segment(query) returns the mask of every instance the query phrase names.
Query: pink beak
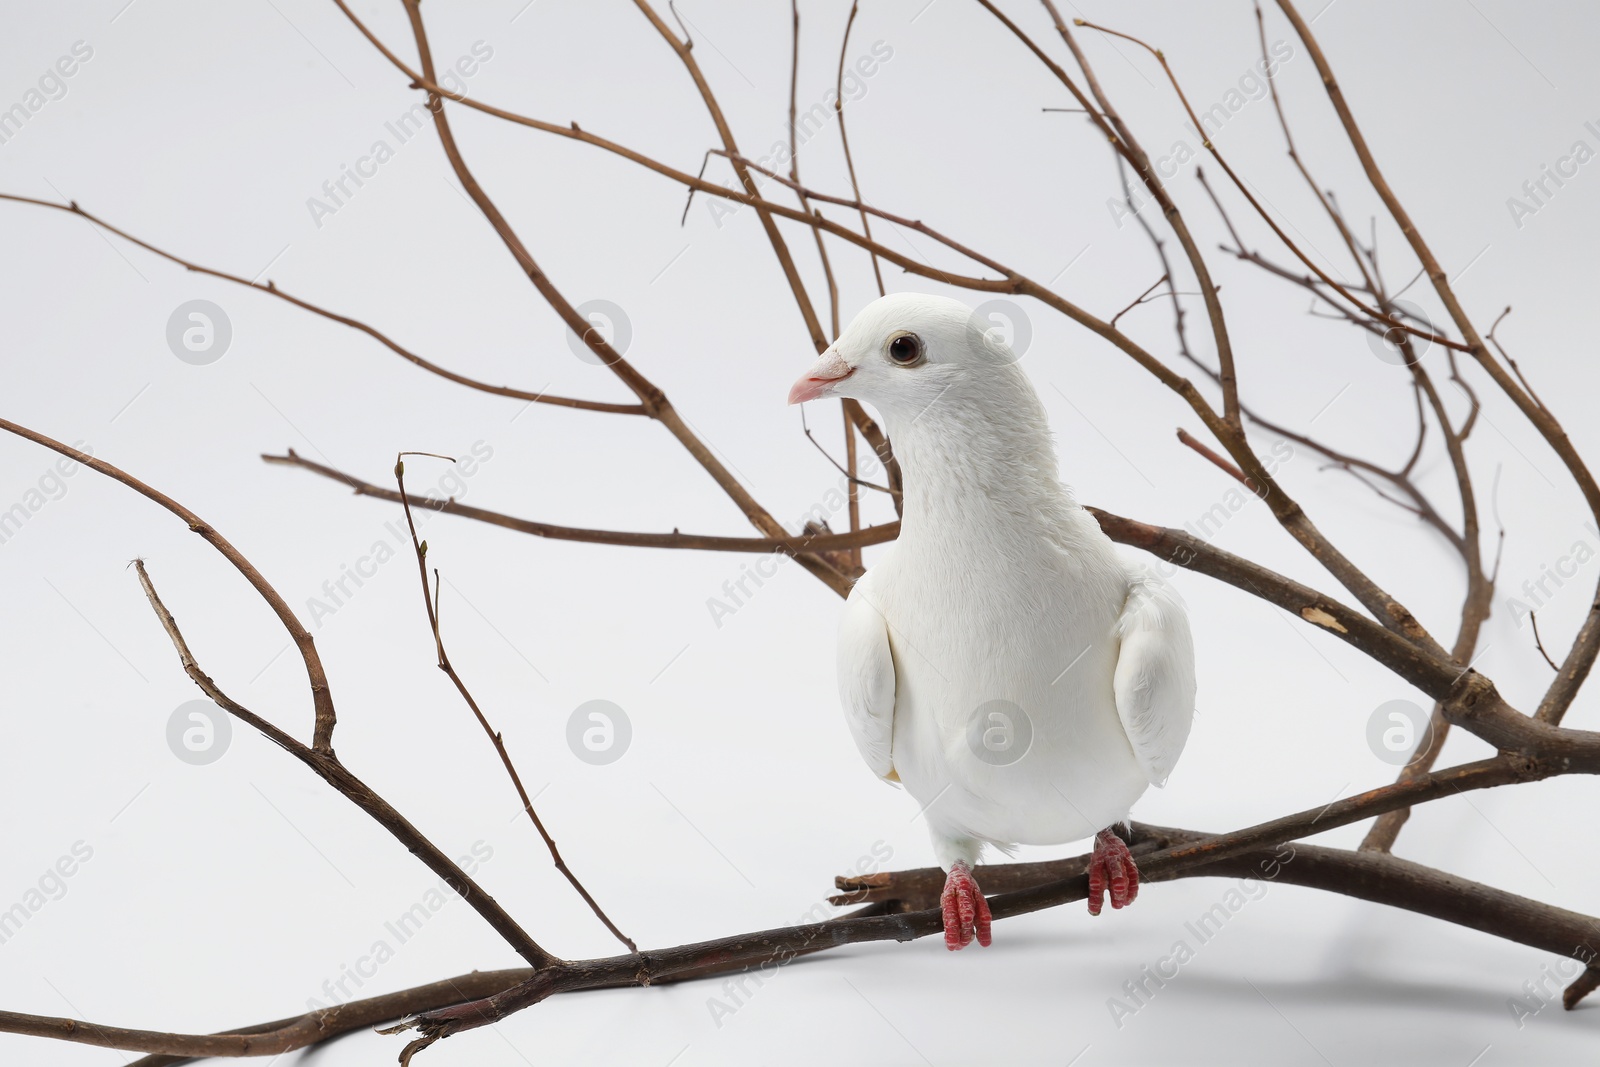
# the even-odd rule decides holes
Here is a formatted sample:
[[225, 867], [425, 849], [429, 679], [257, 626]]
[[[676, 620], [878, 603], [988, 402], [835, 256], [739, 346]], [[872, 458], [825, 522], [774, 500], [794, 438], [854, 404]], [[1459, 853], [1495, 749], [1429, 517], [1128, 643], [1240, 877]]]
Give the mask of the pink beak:
[[792, 405], [829, 396], [833, 384], [848, 378], [855, 370], [830, 349], [791, 387], [787, 404]]

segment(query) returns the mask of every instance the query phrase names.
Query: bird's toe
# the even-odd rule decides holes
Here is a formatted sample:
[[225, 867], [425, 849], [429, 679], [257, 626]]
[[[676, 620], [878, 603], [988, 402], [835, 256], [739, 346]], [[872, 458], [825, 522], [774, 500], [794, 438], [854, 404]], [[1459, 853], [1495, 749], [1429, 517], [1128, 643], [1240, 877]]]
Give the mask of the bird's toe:
[[982, 946], [988, 946], [992, 939], [991, 928], [992, 918], [990, 909], [968, 866], [960, 861], [951, 867], [940, 899], [946, 948], [955, 952], [976, 940]]
[[1125, 842], [1108, 828], [1097, 834], [1088, 872], [1089, 879], [1088, 910], [1091, 915], [1100, 915], [1108, 892], [1113, 909], [1121, 909], [1134, 901], [1138, 894], [1139, 876], [1134, 857]]

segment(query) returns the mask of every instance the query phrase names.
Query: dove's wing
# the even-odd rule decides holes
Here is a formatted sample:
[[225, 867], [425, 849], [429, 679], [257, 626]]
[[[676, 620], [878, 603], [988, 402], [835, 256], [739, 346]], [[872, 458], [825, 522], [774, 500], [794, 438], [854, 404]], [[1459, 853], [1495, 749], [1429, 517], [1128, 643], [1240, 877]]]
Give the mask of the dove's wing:
[[885, 618], [871, 603], [865, 590], [869, 575], [858, 582], [847, 600], [839, 628], [837, 651], [837, 664], [841, 701], [851, 733], [861, 755], [876, 776], [892, 781], [897, 780], [891, 757], [896, 678]]
[[1185, 745], [1192, 724], [1196, 687], [1193, 643], [1183, 602], [1171, 587], [1142, 564], [1126, 562], [1130, 590], [1118, 624], [1120, 646], [1114, 678], [1114, 693], [1119, 716], [1139, 765], [1153, 785], [1163, 785]]

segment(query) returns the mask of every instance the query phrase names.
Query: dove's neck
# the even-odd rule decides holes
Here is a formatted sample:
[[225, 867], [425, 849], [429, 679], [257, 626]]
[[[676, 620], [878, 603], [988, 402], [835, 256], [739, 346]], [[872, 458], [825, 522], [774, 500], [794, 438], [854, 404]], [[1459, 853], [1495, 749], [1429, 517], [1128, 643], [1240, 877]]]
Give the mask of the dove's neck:
[[904, 493], [901, 540], [916, 543], [931, 539], [947, 544], [952, 536], [980, 547], [1011, 535], [1023, 536], [1057, 527], [1062, 516], [1076, 506], [1067, 488], [1060, 483], [1054, 444], [1037, 400], [977, 419], [964, 419], [958, 411], [943, 411], [899, 425], [888, 419], [893, 448], [902, 468]]

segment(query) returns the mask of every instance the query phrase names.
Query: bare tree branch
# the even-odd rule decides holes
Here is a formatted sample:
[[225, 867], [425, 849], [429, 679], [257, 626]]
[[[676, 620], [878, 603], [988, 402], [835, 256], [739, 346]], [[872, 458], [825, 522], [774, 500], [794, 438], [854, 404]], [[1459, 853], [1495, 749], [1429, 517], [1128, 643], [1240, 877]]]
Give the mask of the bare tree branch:
[[365, 333], [409, 362], [442, 378], [484, 392], [525, 401], [599, 412], [639, 415], [647, 414], [644, 406], [577, 399], [495, 385], [465, 376], [434, 363], [400, 345], [384, 333], [362, 321], [334, 312], [281, 290], [270, 280], [260, 282], [202, 265], [173, 254], [130, 234], [80, 207], [75, 201], [65, 204], [0, 192], [0, 200], [32, 205], [77, 215], [94, 225], [187, 270], [237, 284], [278, 298], [298, 308]]
[[637, 953], [637, 945], [620, 930], [564, 861], [554, 840], [536, 811], [500, 733], [494, 729], [450, 660], [442, 637], [437, 599], [438, 572], [435, 568], [435, 592], [430, 592], [427, 577], [427, 542], [419, 540], [409, 498], [404, 485], [404, 458], [409, 455], [428, 456], [432, 453], [402, 452], [397, 456], [395, 468], [396, 483], [417, 563], [425, 609], [434, 641], [437, 667], [446, 674], [490, 740], [518, 795], [524, 811], [549, 852], [554, 865], [607, 929], [632, 952]]
[[[646, 548], [683, 549], [761, 553], [782, 551], [795, 556], [852, 549], [893, 540], [900, 529], [897, 522], [884, 523], [851, 533], [786, 535], [779, 537], [733, 537], [684, 533], [651, 533], [577, 528], [526, 520], [447, 499], [424, 498], [412, 501], [415, 505], [550, 539]], [[268, 463], [299, 468], [342, 483], [356, 494], [400, 504], [400, 494], [308, 459], [291, 450], [282, 455], [263, 454], [261, 458]], [[847, 585], [840, 590], [841, 596], [848, 592]]]
[[[330, 740], [335, 711], [324, 679], [320, 688], [313, 682], [313, 693], [319, 697], [316, 734], [324, 744], [307, 746], [227, 696], [196, 662], [173, 617], [157, 595], [141, 560], [134, 563], [145, 593], [175, 647], [186, 672], [214, 702], [279, 745], [370, 816], [440, 876], [534, 967], [546, 966], [557, 959], [532, 939], [500, 905], [411, 823], [343, 765], [334, 754]], [[228, 560], [285, 622], [285, 626], [298, 625], [292, 612], [251, 563], [219, 533], [184, 506], [104, 460], [97, 459], [25, 427], [0, 418], [1, 429], [54, 450], [130, 488], [178, 516]], [[301, 651], [312, 679], [325, 678], [308, 633], [301, 629], [306, 639]]]
[[300, 654], [310, 687], [314, 710], [313, 750], [323, 755], [332, 756], [332, 737], [336, 723], [336, 715], [326, 673], [312, 637], [283, 598], [234, 545], [192, 511], [175, 500], [109, 463], [14, 422], [0, 418], [0, 429], [50, 449], [128, 487], [183, 520], [188, 527], [216, 550], [239, 572], [279, 619]]
[[[1317, 39], [1291, 0], [1278, 0], [1279, 6], [1294, 27], [1318, 71], [1329, 98], [1369, 180], [1419, 260], [1434, 289], [1466, 343], [1467, 350], [1540, 433], [1574, 479], [1592, 516], [1600, 522], [1600, 487], [1556, 417], [1544, 407], [1493, 358], [1455, 294], [1446, 273], [1384, 177], [1363, 136]], [[1557, 676], [1542, 699], [1536, 714], [1542, 721], [1559, 724], [1600, 654], [1600, 590]]]

